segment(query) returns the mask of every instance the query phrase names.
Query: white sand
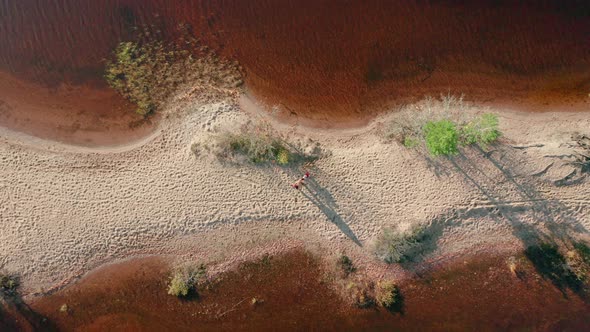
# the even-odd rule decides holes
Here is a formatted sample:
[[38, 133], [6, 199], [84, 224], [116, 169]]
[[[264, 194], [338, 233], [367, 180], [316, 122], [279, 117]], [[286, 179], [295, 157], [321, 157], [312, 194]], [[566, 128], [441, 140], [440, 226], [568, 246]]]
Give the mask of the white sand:
[[[378, 131], [394, 114], [383, 116], [364, 128], [341, 130], [312, 129], [276, 123], [242, 97], [243, 110], [231, 101], [195, 104], [179, 102], [153, 135], [124, 147], [95, 149], [76, 147], [33, 138], [5, 130], [0, 130], [0, 268], [21, 274], [28, 293], [54, 287], [102, 263], [138, 254], [181, 254], [218, 263], [242, 257], [262, 247], [277, 247], [301, 244], [330, 255], [345, 251], [357, 259], [377, 264], [372, 252], [372, 243], [383, 227], [406, 228], [413, 224], [433, 224], [432, 250], [425, 259], [426, 263], [436, 263], [442, 257], [493, 250], [516, 250], [539, 232], [556, 235], [564, 230], [581, 237], [590, 226], [590, 183], [584, 178], [570, 186], [556, 186], [551, 182], [572, 171], [562, 160], [543, 156], [569, 153], [568, 143], [572, 132], [590, 133], [590, 113], [521, 113], [497, 109], [504, 135], [501, 146], [487, 158], [471, 148], [453, 162], [441, 160], [436, 168], [431, 168], [424, 157], [397, 144], [382, 142]], [[304, 171], [269, 167], [223, 165], [203, 152], [198, 158], [191, 151], [191, 144], [208, 140], [213, 128], [231, 128], [253, 116], [265, 118], [291, 140], [311, 145], [318, 141], [331, 155], [318, 161], [311, 170], [314, 182], [305, 196], [288, 185]], [[545, 173], [532, 177], [551, 163], [555, 164]], [[544, 146], [519, 149], [509, 147], [544, 144]]]

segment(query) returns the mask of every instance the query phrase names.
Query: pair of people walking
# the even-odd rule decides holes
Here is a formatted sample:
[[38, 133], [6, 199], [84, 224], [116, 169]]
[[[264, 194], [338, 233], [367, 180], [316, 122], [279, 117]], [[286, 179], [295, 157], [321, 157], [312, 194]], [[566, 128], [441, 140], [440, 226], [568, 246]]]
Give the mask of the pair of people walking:
[[309, 179], [310, 173], [308, 172], [306, 172], [303, 176], [292, 184], [290, 185], [294, 188], [298, 190], [304, 185], [305, 185], [305, 181], [308, 177]]

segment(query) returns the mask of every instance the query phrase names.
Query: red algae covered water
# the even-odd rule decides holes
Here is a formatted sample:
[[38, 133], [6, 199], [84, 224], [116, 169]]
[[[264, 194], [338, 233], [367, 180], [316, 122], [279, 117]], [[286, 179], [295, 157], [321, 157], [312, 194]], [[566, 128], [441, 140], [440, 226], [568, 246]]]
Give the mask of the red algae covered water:
[[[138, 28], [160, 33], [169, 40], [175, 40], [178, 25], [188, 26], [194, 36], [223, 56], [238, 60], [245, 70], [247, 89], [266, 105], [276, 105], [287, 113], [327, 122], [344, 122], [348, 118], [365, 117], [388, 105], [443, 92], [464, 93], [474, 100], [489, 101], [509, 98], [514, 101], [566, 104], [585, 100], [590, 89], [590, 10], [584, 2], [542, 1], [513, 2], [509, 1], [333, 1], [270, 0], [250, 1], [174, 1], [152, 0], [49, 1], [31, 0], [18, 1], [2, 0], [0, 4], [0, 68], [6, 73], [51, 87], [65, 83], [104, 88], [102, 77], [105, 61], [119, 42], [134, 39]], [[74, 113], [77, 105], [71, 105], [65, 112]]]
[[379, 308], [359, 309], [335, 292], [316, 258], [304, 252], [297, 251], [244, 264], [236, 270], [223, 274], [195, 298], [188, 300], [180, 300], [166, 293], [169, 270], [164, 261], [156, 258], [134, 260], [101, 268], [76, 284], [47, 297], [35, 300], [31, 306], [62, 330], [112, 331], [182, 331], [186, 330], [219, 331], [283, 330], [288, 331], [326, 330], [385, 331], [397, 330], [410, 331], [507, 331], [522, 330], [545, 331], [580, 331], [589, 329], [590, 306], [575, 294], [565, 294], [537, 274], [530, 264], [525, 264], [518, 277], [509, 270], [505, 257], [488, 257], [448, 266], [443, 269], [400, 283], [403, 300], [402, 313], [393, 313]]

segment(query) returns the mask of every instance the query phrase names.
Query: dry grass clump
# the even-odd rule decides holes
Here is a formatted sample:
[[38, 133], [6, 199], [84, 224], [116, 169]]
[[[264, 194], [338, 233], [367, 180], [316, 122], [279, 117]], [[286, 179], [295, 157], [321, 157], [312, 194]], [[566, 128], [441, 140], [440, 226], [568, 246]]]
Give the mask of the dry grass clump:
[[168, 294], [179, 297], [184, 298], [190, 297], [191, 295], [196, 294], [197, 288], [198, 283], [202, 281], [206, 276], [206, 267], [202, 264], [197, 267], [191, 266], [186, 267], [177, 269], [172, 275], [168, 286]]
[[370, 308], [378, 305], [392, 312], [402, 312], [404, 303], [402, 295], [399, 288], [396, 283], [390, 280], [385, 280], [377, 283], [364, 281], [350, 282], [347, 284], [346, 289], [348, 292], [354, 305], [360, 308]]
[[369, 308], [375, 306], [374, 290], [373, 292], [374, 285], [371, 283], [359, 283], [351, 282], [347, 284], [346, 288], [348, 291], [355, 306], [362, 308]]
[[105, 78], [108, 84], [126, 98], [137, 105], [137, 113], [145, 116], [157, 110], [166, 100], [169, 95], [180, 85], [187, 82], [209, 87], [213, 89], [229, 89], [238, 87], [243, 83], [241, 71], [237, 63], [223, 60], [206, 48], [199, 45], [197, 40], [188, 36], [181, 45], [162, 42], [163, 38], [146, 33], [135, 41], [121, 42], [115, 49], [113, 53], [113, 59], [107, 62], [105, 74]]
[[570, 270], [575, 275], [577, 279], [583, 282], [587, 282], [590, 275], [590, 247], [582, 242], [577, 242], [572, 245], [574, 246], [573, 250], [568, 250], [565, 255], [566, 263]]
[[400, 294], [398, 286], [392, 281], [381, 281], [376, 285], [375, 295], [377, 303], [381, 306], [387, 309], [393, 309], [400, 304]]
[[426, 229], [422, 227], [415, 227], [408, 230], [401, 232], [390, 229], [384, 229], [382, 233], [377, 239], [375, 245], [375, 253], [380, 259], [389, 264], [396, 263], [401, 263], [411, 261], [417, 256], [421, 254], [423, 250], [423, 245], [429, 238], [426, 232]]
[[354, 265], [352, 261], [349, 257], [345, 255], [341, 255], [338, 259], [337, 261], [337, 265], [340, 271], [344, 278], [348, 277], [348, 276], [356, 271], [356, 267]]
[[[240, 128], [237, 132], [225, 131], [213, 137], [212, 141], [204, 145], [204, 148], [212, 153], [221, 160], [239, 163], [250, 162], [256, 164], [262, 164], [269, 163], [284, 166], [315, 161], [320, 158], [323, 152], [318, 148], [312, 150], [306, 153], [296, 146], [283, 139], [281, 135], [265, 123], [259, 124], [248, 123]], [[193, 152], [197, 151], [199, 147], [192, 146]]]
[[17, 290], [20, 285], [20, 281], [18, 277], [18, 276], [5, 273], [0, 273], [0, 290], [4, 295], [9, 296], [13, 296], [16, 294]]
[[496, 115], [488, 113], [473, 115], [474, 107], [465, 101], [462, 96], [458, 97], [448, 94], [442, 96], [438, 99], [427, 97], [419, 103], [403, 108], [396, 118], [383, 133], [384, 138], [388, 140], [396, 140], [401, 143], [407, 148], [424, 148], [431, 154], [435, 156], [444, 155], [452, 155], [457, 153], [459, 146], [466, 146], [476, 144], [485, 149], [499, 138], [501, 133], [498, 128], [499, 122]]

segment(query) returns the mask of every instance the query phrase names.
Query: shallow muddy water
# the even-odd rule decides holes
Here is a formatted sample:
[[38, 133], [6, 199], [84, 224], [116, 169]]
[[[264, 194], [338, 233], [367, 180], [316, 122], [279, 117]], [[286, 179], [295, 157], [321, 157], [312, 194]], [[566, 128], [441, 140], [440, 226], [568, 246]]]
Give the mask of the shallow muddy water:
[[[170, 40], [178, 39], [177, 27], [184, 24], [198, 38], [224, 56], [237, 60], [244, 66], [247, 88], [267, 105], [278, 105], [284, 113], [314, 120], [318, 123], [346, 122], [350, 118], [362, 118], [387, 105], [443, 92], [460, 93], [478, 101], [512, 100], [535, 104], [534, 110], [545, 104], [558, 105], [586, 101], [590, 85], [590, 12], [589, 5], [582, 1], [565, 2], [554, 0], [520, 2], [502, 1], [336, 1], [332, 0], [312, 1], [291, 0], [229, 1], [99, 0], [20, 1], [0, 0], [0, 69], [11, 75], [54, 89], [62, 85], [92, 87], [84, 94], [88, 99], [104, 98], [102, 77], [105, 61], [119, 42], [136, 38], [136, 27], [146, 27]], [[90, 113], [107, 111], [70, 99], [70, 105], [60, 108], [67, 114], [75, 113], [77, 108]], [[15, 96], [0, 90], [0, 99], [10, 107]], [[61, 104], [68, 95], [56, 94], [54, 104]], [[34, 90], [26, 90], [28, 94], [40, 94]], [[118, 108], [108, 102], [107, 108]], [[131, 108], [120, 103], [119, 108]]]
[[[590, 328], [590, 306], [575, 294], [563, 293], [536, 274], [530, 264], [523, 264], [521, 278], [510, 273], [504, 256], [454, 264], [443, 269], [400, 284], [404, 300], [403, 313], [393, 313], [380, 309], [358, 309], [344, 300], [335, 292], [316, 258], [302, 252], [292, 252], [282, 256], [268, 258], [242, 265], [239, 269], [222, 275], [192, 300], [179, 300], [166, 294], [166, 283], [169, 269], [164, 260], [155, 258], [139, 259], [108, 266], [92, 273], [81, 281], [55, 294], [33, 301], [32, 308], [46, 316], [62, 330], [111, 331], [122, 330], [151, 331], [180, 330], [228, 331], [275, 330], [303, 331], [318, 330], [389, 331], [393, 330], [414, 331], [582, 331]], [[59, 312], [64, 303], [68, 306], [66, 312]], [[258, 304], [252, 305], [252, 298], [258, 299]]]

